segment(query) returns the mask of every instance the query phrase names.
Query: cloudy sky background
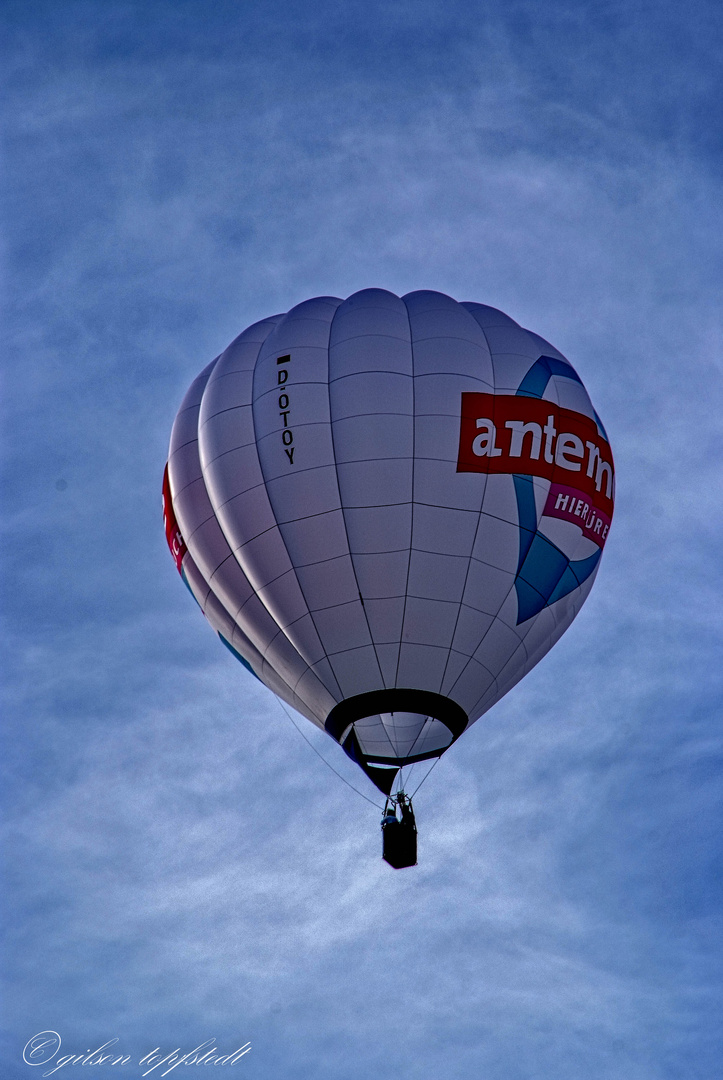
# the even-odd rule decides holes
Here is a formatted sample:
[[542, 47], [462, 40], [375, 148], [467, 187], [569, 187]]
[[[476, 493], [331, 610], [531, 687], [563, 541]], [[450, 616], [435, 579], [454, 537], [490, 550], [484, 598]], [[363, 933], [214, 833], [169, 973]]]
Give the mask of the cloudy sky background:
[[[5, 358], [3, 602], [6, 989], [0, 1073], [5, 1080], [40, 1076], [21, 1060], [26, 1040], [46, 1028], [62, 1034], [62, 1053], [80, 1053], [113, 1037], [134, 1062], [157, 1046], [189, 1050], [209, 1037], [228, 1053], [249, 1039], [253, 1051], [225, 1073], [261, 1080], [430, 1080], [714, 1080], [723, 1056], [721, 1032], [721, 477], [721, 8], [716, 2], [395, 2], [242, 2], [3, 2]], [[345, 295], [371, 285], [402, 293], [425, 287], [499, 307], [558, 346], [578, 369], [607, 428], [617, 460], [617, 514], [594, 591], [574, 626], [537, 669], [444, 757], [417, 796], [421, 865], [396, 873], [380, 861], [379, 814], [324, 767], [269, 694], [220, 646], [177, 577], [160, 525], [160, 485], [172, 420], [190, 380], [246, 325], [317, 294]], [[373, 801], [377, 794], [332, 742], [301, 720], [312, 743]], [[95, 1078], [141, 1075], [133, 1065], [87, 1070]]]

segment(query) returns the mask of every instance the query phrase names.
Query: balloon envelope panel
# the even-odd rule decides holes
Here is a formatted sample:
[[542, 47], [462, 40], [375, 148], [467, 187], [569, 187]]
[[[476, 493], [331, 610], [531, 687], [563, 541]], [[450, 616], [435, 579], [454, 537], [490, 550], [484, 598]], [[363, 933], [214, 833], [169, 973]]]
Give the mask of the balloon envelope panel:
[[607, 437], [577, 374], [561, 353], [496, 309], [424, 290], [400, 297], [370, 288], [347, 298], [317, 297], [249, 328], [194, 381], [174, 424], [168, 468], [167, 523], [173, 518], [178, 536], [176, 561], [208, 619], [227, 645], [268, 686], [337, 739], [360, 764], [397, 764], [438, 755], [536, 664], [570, 624], [592, 586], [611, 520], [614, 495], [613, 464]]

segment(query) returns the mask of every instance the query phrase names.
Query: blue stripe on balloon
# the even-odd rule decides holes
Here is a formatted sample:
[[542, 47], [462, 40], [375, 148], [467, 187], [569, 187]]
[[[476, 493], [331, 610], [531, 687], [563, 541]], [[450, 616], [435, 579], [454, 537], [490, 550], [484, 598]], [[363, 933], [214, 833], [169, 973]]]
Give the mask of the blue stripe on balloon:
[[551, 376], [558, 375], [569, 378], [577, 382], [582, 383], [579, 377], [569, 363], [554, 358], [542, 355], [535, 362], [526, 374], [516, 392], [516, 396], [526, 396], [541, 399]]
[[519, 574], [526, 557], [537, 531], [537, 516], [532, 477], [527, 475], [513, 475], [513, 479], [517, 501], [519, 530], [519, 554], [517, 572]]
[[571, 592], [585, 581], [595, 569], [603, 551], [599, 549], [587, 558], [574, 562], [570, 561], [555, 589], [551, 594], [548, 603], [552, 603]]
[[602, 435], [608, 443], [610, 443], [604, 427], [596, 411], [593, 408], [593, 412], [599, 430]]
[[[549, 606], [578, 588], [594, 571], [601, 555], [601, 549], [586, 559], [573, 562], [554, 544], [537, 530], [537, 514], [532, 476], [514, 474], [513, 479], [517, 504], [520, 539], [517, 574], [514, 582], [518, 603], [517, 625], [537, 615], [544, 607]], [[581, 382], [573, 368], [567, 363], [551, 357], [540, 356], [524, 377], [515, 395], [541, 399], [550, 378], [557, 375]], [[604, 430], [595, 413], [597, 422], [603, 434]]]
[[248, 661], [236, 650], [224, 636], [219, 631], [218, 636], [223, 643], [235, 657], [252, 675], [258, 679], [258, 677]]
[[181, 576], [184, 583], [189, 592], [198, 606], [203, 610], [192, 589], [190, 585], [184, 568], [182, 566], [181, 572]]

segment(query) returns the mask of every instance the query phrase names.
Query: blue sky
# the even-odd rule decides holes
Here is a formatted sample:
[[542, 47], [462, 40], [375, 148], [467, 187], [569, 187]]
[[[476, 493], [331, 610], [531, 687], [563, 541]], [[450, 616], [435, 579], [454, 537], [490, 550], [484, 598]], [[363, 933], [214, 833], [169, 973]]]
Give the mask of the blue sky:
[[[3, 485], [5, 990], [1, 1077], [13, 1080], [42, 1074], [21, 1060], [26, 1040], [48, 1028], [62, 1034], [62, 1053], [81, 1053], [114, 1037], [132, 1063], [86, 1070], [93, 1076], [141, 1076], [138, 1059], [156, 1047], [190, 1049], [212, 1037], [227, 1054], [249, 1040], [253, 1051], [223, 1074], [266, 1080], [360, 1080], [387, 1074], [402, 1080], [714, 1080], [721, 1058], [721, 508], [721, 14], [717, 3], [325, 3], [41, 2], [3, 3], [5, 392]], [[303, 741], [273, 698], [221, 648], [179, 581], [162, 534], [159, 488], [173, 416], [190, 381], [245, 325], [318, 294], [344, 295], [371, 285], [402, 293], [425, 287], [499, 307], [561, 348], [580, 373], [609, 432], [617, 464], [617, 513], [595, 588], [580, 616], [551, 654], [444, 757], [419, 793], [420, 866], [396, 873], [381, 863], [377, 810], [344, 787]], [[332, 743], [306, 725], [308, 737], [356, 785], [365, 782]]]

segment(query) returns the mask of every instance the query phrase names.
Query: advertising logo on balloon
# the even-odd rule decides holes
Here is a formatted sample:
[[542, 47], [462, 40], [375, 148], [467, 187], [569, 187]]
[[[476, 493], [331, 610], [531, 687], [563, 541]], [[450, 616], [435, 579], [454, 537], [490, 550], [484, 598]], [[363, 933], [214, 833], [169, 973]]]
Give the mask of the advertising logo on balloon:
[[183, 559], [188, 549], [179, 529], [173, 508], [167, 464], [164, 473], [162, 496], [163, 500], [163, 516], [166, 540], [179, 572], [182, 572]]
[[519, 395], [495, 395], [465, 391], [462, 395], [460, 435], [457, 471], [534, 476], [550, 480], [551, 485], [543, 515], [570, 521], [579, 526], [585, 535], [602, 549], [607, 537], [613, 510], [614, 486], [614, 468], [609, 444], [601, 434], [596, 423], [585, 415], [541, 399]]

